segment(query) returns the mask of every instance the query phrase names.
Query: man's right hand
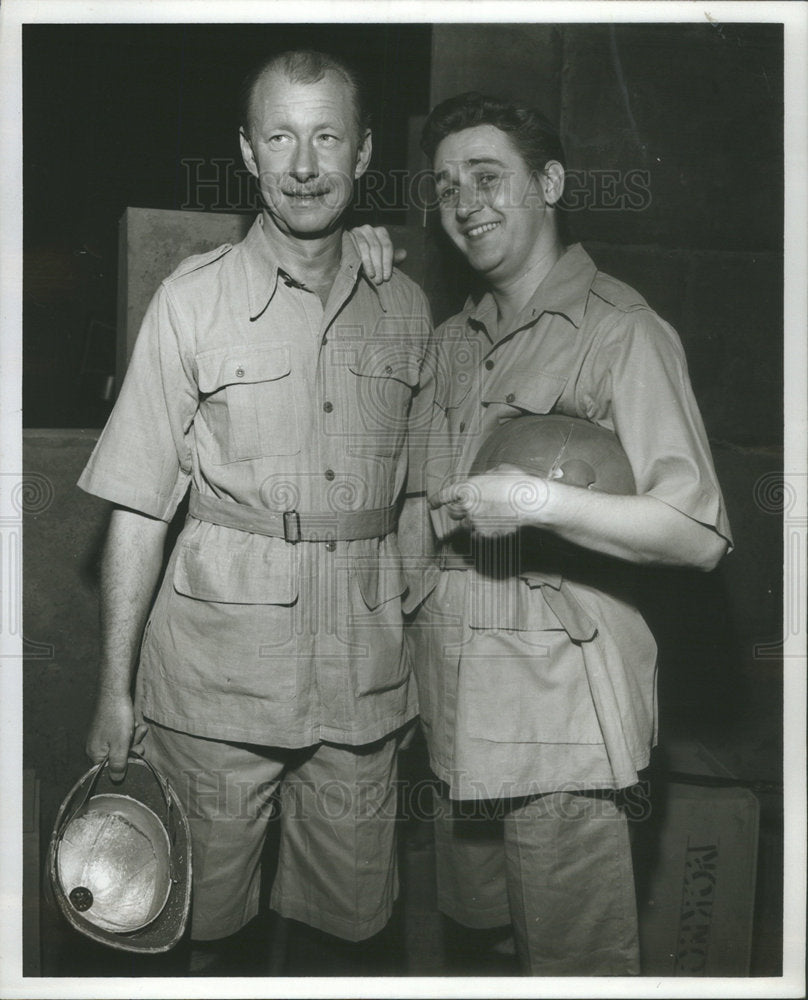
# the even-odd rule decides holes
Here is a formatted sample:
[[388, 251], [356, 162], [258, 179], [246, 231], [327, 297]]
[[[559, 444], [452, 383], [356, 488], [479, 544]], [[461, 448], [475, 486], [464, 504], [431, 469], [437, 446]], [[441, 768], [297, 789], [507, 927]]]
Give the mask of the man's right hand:
[[108, 757], [111, 778], [120, 781], [125, 776], [129, 749], [139, 752], [146, 731], [140, 720], [136, 720], [130, 693], [149, 609], [160, 573], [168, 523], [125, 508], [114, 508], [101, 562], [101, 657], [95, 709], [85, 745], [86, 752], [91, 761], [98, 763]]
[[132, 700], [129, 694], [118, 694], [101, 691], [98, 695], [85, 746], [86, 755], [94, 763], [99, 763], [108, 757], [109, 761], [108, 767], [110, 776], [114, 781], [122, 781], [126, 773], [129, 751], [142, 752], [142, 743], [148, 728], [142, 722], [136, 724]]

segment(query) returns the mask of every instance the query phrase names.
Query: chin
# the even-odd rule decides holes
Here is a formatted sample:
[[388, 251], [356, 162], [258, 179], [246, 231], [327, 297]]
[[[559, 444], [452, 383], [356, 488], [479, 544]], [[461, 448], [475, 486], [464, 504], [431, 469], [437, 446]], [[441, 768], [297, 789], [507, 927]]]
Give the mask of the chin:
[[477, 253], [473, 251], [466, 254], [466, 258], [470, 266], [476, 271], [486, 276], [490, 274], [498, 268], [502, 263], [501, 256], [483, 252]]
[[340, 217], [331, 215], [326, 216], [313, 212], [298, 211], [286, 213], [280, 218], [282, 225], [281, 227], [294, 236], [310, 238], [327, 235], [339, 227]]

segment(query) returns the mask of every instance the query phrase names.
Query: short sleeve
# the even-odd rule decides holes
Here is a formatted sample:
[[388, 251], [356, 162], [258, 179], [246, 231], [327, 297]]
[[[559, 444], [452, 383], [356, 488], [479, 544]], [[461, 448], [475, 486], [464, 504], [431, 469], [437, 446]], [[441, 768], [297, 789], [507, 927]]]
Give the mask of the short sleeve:
[[193, 371], [193, 354], [182, 343], [188, 340], [167, 286], [163, 284], [152, 300], [143, 321], [120, 393], [109, 419], [78, 482], [79, 487], [87, 492], [159, 519], [169, 521], [186, 491], [191, 473], [191, 436], [199, 398]]
[[585, 402], [588, 418], [614, 430], [627, 454], [633, 470], [638, 494], [650, 495], [715, 530], [731, 543], [731, 534], [722, 493], [718, 483], [704, 425], [691, 386], [683, 348], [675, 331], [648, 308], [616, 313], [613, 319], [605, 322], [591, 357], [591, 370]]

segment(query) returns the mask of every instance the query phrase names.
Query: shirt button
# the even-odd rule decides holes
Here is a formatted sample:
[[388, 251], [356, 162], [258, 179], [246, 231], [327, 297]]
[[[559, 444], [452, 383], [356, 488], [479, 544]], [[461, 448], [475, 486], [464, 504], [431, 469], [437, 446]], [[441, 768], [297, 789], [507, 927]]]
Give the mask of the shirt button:
[[327, 401], [323, 403], [323, 408], [325, 412], [329, 413], [333, 411], [333, 405], [331, 401]]
[[329, 468], [324, 473], [326, 480], [330, 481], [334, 480], [335, 476], [335, 472]]
[[490, 360], [486, 360], [485, 365], [485, 369], [489, 370], [493, 369], [494, 365], [494, 361], [489, 359]]
[[389, 375], [393, 373], [393, 369], [392, 366], [388, 365], [384, 368], [385, 373]]
[[328, 552], [332, 552], [336, 550], [337, 545], [336, 541], [330, 540], [325, 543], [325, 548]]
[[245, 373], [244, 367], [238, 366], [235, 371], [235, 375], [239, 378], [243, 377]]
[[506, 402], [509, 403], [513, 403], [515, 399], [515, 394], [513, 393], [508, 393], [506, 396]]

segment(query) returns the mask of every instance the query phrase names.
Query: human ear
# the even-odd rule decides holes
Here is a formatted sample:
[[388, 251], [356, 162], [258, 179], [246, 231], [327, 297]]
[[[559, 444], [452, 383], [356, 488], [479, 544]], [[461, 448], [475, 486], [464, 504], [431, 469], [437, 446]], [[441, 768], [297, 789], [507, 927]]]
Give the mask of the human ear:
[[550, 160], [545, 165], [542, 175], [542, 182], [545, 200], [545, 204], [554, 205], [559, 201], [563, 193], [564, 188], [565, 174], [564, 168], [558, 161]]
[[367, 169], [371, 157], [372, 149], [372, 135], [370, 130], [367, 130], [364, 135], [357, 150], [356, 164], [353, 178], [357, 179], [363, 175]]
[[242, 126], [239, 130], [239, 138], [241, 151], [244, 163], [248, 170], [254, 177], [258, 177], [258, 170], [251, 142], [244, 128]]

